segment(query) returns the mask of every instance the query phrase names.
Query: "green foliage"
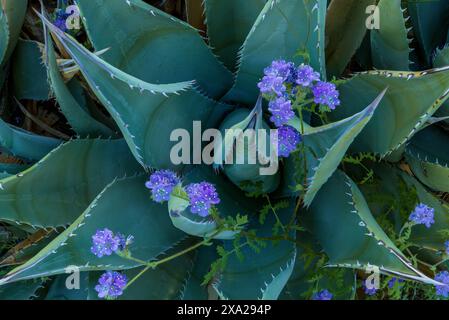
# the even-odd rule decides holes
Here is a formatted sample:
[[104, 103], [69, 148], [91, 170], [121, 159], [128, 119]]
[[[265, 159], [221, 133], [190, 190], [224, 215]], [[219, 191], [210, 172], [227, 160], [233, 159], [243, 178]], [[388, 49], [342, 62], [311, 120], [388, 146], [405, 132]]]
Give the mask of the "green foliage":
[[[447, 124], [449, 90], [448, 41], [449, 5], [443, 0], [427, 4], [389, 0], [378, 1], [382, 29], [366, 31], [366, 7], [377, 1], [315, 0], [205, 0], [201, 7], [188, 2], [186, 15], [195, 27], [141, 0], [73, 0], [81, 11], [82, 29], [64, 32], [54, 8], [47, 4], [36, 13], [22, 0], [2, 0], [0, 14], [0, 299], [97, 299], [96, 284], [102, 271], [120, 271], [130, 279], [121, 299], [312, 299], [317, 292], [328, 289], [335, 299], [437, 299], [434, 276], [448, 267], [445, 242], [449, 239], [448, 171]], [[261, 176], [259, 164], [196, 165], [174, 163], [170, 155], [180, 136], [172, 137], [176, 128], [200, 141], [192, 125], [200, 121], [203, 131], [212, 127], [222, 132], [221, 148], [230, 139], [225, 130], [232, 128], [270, 130], [267, 108], [257, 85], [269, 64], [278, 59], [308, 64], [318, 71], [323, 82], [328, 76], [337, 87], [341, 104], [334, 110], [314, 102], [309, 89], [295, 92], [288, 86], [295, 116], [289, 123], [303, 138], [290, 157], [279, 160], [279, 172], [272, 176]], [[213, 183], [221, 199], [204, 218], [192, 213], [186, 185], [203, 181]], [[155, 202], [145, 184], [150, 172], [161, 169], [174, 169], [182, 180], [169, 194], [168, 206]], [[133, 238], [112, 254], [99, 258], [91, 252], [93, 233], [106, 228]], [[419, 202], [434, 208], [434, 222], [430, 228], [411, 222], [409, 216]], [[382, 275], [377, 293], [369, 298], [359, 289], [369, 267], [377, 267]], [[81, 291], [70, 291], [65, 287], [66, 267], [75, 265], [81, 272]], [[389, 285], [393, 277], [408, 281]], [[207, 30], [202, 28], [201, 8]]]

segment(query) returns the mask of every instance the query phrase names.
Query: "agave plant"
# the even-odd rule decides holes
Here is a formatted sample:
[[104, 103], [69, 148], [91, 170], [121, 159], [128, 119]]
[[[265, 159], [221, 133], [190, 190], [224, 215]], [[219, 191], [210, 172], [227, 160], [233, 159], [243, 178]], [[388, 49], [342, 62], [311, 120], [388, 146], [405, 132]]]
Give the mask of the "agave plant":
[[[399, 286], [419, 286], [426, 298], [448, 297], [447, 245], [449, 238], [449, 207], [443, 198], [449, 187], [446, 119], [449, 93], [449, 5], [444, 0], [424, 3], [395, 0], [332, 1], [320, 0], [205, 0], [203, 4], [207, 34], [141, 0], [74, 0], [81, 16], [84, 31], [74, 32], [61, 24], [68, 16], [51, 13], [44, 7], [31, 9], [26, 0], [3, 0], [0, 18], [0, 51], [3, 112], [5, 120], [17, 107], [38, 124], [39, 120], [22, 105], [22, 101], [56, 101], [71, 130], [63, 133], [41, 123], [52, 136], [38, 134], [0, 120], [0, 143], [3, 155], [15, 162], [1, 163], [0, 198], [0, 219], [6, 234], [0, 288], [2, 298], [90, 299], [101, 298], [138, 299], [350, 299], [364, 296], [356, 292], [360, 271], [375, 270], [389, 280], [388, 285], [373, 288], [365, 286], [365, 296], [382, 289], [400, 298]], [[223, 132], [220, 147], [230, 140], [225, 130], [256, 128], [268, 131], [275, 127], [268, 117], [276, 115], [276, 98], [282, 98], [292, 113], [277, 125], [294, 131], [293, 148], [279, 160], [279, 170], [273, 175], [261, 175], [259, 163], [227, 164], [227, 150], [211, 164], [194, 158], [190, 163], [174, 163], [171, 154], [179, 141], [172, 137], [175, 129], [199, 140], [193, 124]], [[316, 99], [318, 88], [302, 82], [303, 92], [284, 78], [278, 85], [284, 88], [278, 97], [264, 80], [274, 62], [309, 71], [311, 82], [323, 84], [322, 91], [333, 92], [334, 104]], [[18, 38], [26, 14], [42, 21], [43, 43]], [[377, 5], [382, 28], [366, 30], [366, 6]], [[68, 290], [65, 279], [72, 269], [81, 272], [81, 290]], [[189, 0], [186, 5], [198, 8], [198, 3]]]

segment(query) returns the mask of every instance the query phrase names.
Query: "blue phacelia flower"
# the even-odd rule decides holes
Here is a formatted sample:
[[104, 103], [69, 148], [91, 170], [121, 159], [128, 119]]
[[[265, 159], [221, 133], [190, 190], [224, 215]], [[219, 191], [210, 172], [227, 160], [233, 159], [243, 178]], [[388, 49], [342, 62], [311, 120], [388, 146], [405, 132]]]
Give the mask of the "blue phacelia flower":
[[275, 125], [277, 127], [281, 126], [287, 123], [291, 119], [293, 118], [295, 114], [292, 109], [291, 101], [283, 97], [279, 97], [269, 102], [269, 106], [268, 110], [273, 114], [270, 119]]
[[118, 251], [122, 250], [122, 241], [120, 236], [116, 235], [109, 229], [105, 228], [104, 230], [98, 230], [92, 237], [92, 243], [91, 252], [98, 257], [109, 256]]
[[127, 284], [127, 278], [124, 274], [114, 271], [108, 271], [103, 273], [99, 279], [98, 283], [95, 287], [95, 289], [98, 293], [99, 298], [113, 299], [123, 294], [123, 291]]
[[56, 18], [54, 22], [54, 25], [64, 32], [68, 31], [67, 30], [67, 25], [66, 23], [67, 19], [70, 15], [71, 14], [67, 14], [64, 10], [58, 9], [56, 11]]
[[328, 300], [332, 300], [333, 296], [333, 294], [326, 289], [321, 291], [320, 291], [314, 294], [312, 298], [312, 300], [322, 300], [320, 301]]
[[448, 254], [449, 256], [449, 240], [445, 242], [445, 250], [446, 254]]
[[288, 62], [284, 60], [274, 60], [270, 66], [264, 69], [264, 72], [265, 76], [277, 77], [281, 78], [283, 82], [293, 83], [296, 76], [296, 71], [295, 64], [291, 62]]
[[362, 286], [366, 295], [370, 296], [374, 296], [377, 292], [378, 289], [373, 286], [374, 287], [369, 288], [367, 287], [365, 281]]
[[116, 237], [119, 239], [119, 250], [122, 251], [124, 250], [130, 245], [134, 242], [134, 236], [131, 235], [127, 236], [127, 237], [120, 233], [117, 233]]
[[278, 129], [278, 156], [287, 158], [292, 152], [296, 150], [299, 143], [302, 139], [300, 133], [291, 126], [283, 126]]
[[218, 194], [214, 186], [207, 182], [203, 182], [199, 183], [194, 183], [190, 184], [186, 187], [186, 191], [190, 201], [190, 209], [192, 213], [197, 214], [202, 217], [205, 217], [209, 215], [211, 207], [219, 203], [220, 201]]
[[417, 224], [424, 224], [429, 229], [434, 222], [434, 209], [426, 205], [421, 203], [422, 204], [417, 205], [413, 212], [410, 215], [409, 220]]
[[297, 68], [295, 80], [298, 85], [305, 87], [310, 87], [315, 81], [319, 81], [320, 79], [320, 74], [314, 70], [311, 66], [302, 64], [302, 65]]
[[260, 82], [259, 81], [258, 86], [259, 88], [261, 93], [266, 94], [274, 94], [278, 96], [282, 96], [286, 90], [286, 88], [284, 84], [284, 80], [282, 77], [272, 76], [264, 76]]
[[329, 82], [325, 82], [319, 81], [312, 88], [312, 92], [314, 96], [314, 103], [323, 105], [328, 107], [333, 111], [336, 107], [336, 106], [340, 105], [339, 94], [338, 90], [336, 88], [335, 84]]
[[447, 298], [449, 297], [449, 272], [447, 271], [442, 271], [436, 275], [434, 280], [444, 284], [446, 285], [437, 285], [435, 286], [436, 292], [437, 295], [440, 296]]
[[393, 288], [394, 287], [396, 283], [402, 283], [405, 281], [402, 279], [398, 279], [400, 278], [393, 277], [393, 278], [389, 280], [388, 285], [389, 288]]
[[153, 200], [160, 203], [166, 201], [170, 200], [170, 195], [173, 189], [180, 181], [179, 177], [173, 171], [167, 170], [158, 170], [151, 175], [149, 179], [144, 186], [151, 190]]

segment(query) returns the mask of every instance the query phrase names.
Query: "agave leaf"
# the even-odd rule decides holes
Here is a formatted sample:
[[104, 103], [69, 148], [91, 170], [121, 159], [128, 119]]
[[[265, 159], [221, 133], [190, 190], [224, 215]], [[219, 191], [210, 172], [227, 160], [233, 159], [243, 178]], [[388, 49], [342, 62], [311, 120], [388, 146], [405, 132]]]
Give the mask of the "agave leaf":
[[408, 7], [412, 22], [415, 35], [420, 44], [420, 50], [425, 62], [430, 66], [432, 54], [436, 48], [444, 43], [449, 24], [449, 2], [442, 0], [435, 1], [427, 1], [423, 2], [413, 1], [408, 1]]
[[376, 3], [376, 0], [333, 0], [330, 4], [327, 12], [326, 23], [326, 63], [329, 77], [340, 75], [348, 64], [358, 48], [361, 44], [367, 31], [366, 24], [367, 15], [366, 12], [367, 7]]
[[97, 196], [80, 217], [73, 222], [66, 230], [57, 237], [46, 247], [26, 263], [14, 269], [1, 280], [0, 284], [21, 280], [64, 273], [67, 266], [77, 266], [80, 271], [84, 271], [128, 269], [139, 266], [142, 264], [115, 255], [99, 258], [93, 255], [90, 251], [92, 235], [99, 229], [108, 228], [112, 231], [134, 236], [135, 241], [130, 250], [135, 257], [147, 261], [153, 260], [173, 247], [186, 238], [185, 234], [172, 226], [171, 222], [165, 213], [167, 208], [152, 201], [149, 193], [144, 186], [145, 177], [139, 176], [115, 181], [108, 186]]
[[435, 126], [431, 126], [417, 133], [406, 149], [406, 158], [415, 176], [423, 183], [434, 190], [445, 192], [449, 192], [449, 150], [446, 146], [449, 136], [446, 131]]
[[69, 124], [78, 135], [85, 136], [98, 136], [109, 137], [115, 134], [108, 127], [94, 119], [85, 108], [79, 104], [76, 98], [72, 94], [69, 88], [65, 83], [59, 71], [52, 41], [48, 34], [46, 32], [45, 37], [46, 41], [45, 45], [46, 57], [47, 74], [51, 85], [52, 91], [61, 109]]
[[[308, 184], [304, 199], [304, 204], [309, 207], [317, 193], [320, 189], [332, 175], [339, 165], [348, 149], [354, 140], [371, 120], [375, 111], [387, 91], [385, 89], [370, 105], [360, 112], [346, 119], [316, 128], [308, 127], [303, 136], [307, 159], [305, 160], [307, 167], [307, 180]], [[286, 160], [282, 195], [292, 195], [295, 185], [303, 181], [295, 181], [294, 168], [294, 160], [292, 157]], [[295, 121], [290, 124], [301, 132], [300, 121]], [[303, 166], [301, 170], [305, 170]]]
[[374, 113], [387, 91], [385, 89], [369, 106], [359, 113], [350, 118], [320, 128], [304, 136], [305, 143], [319, 159], [309, 159], [308, 164], [309, 168], [308, 179], [309, 183], [304, 199], [304, 205], [309, 206], [320, 189], [332, 175], [339, 165], [349, 147], [355, 139], [370, 121]]
[[[201, 89], [205, 91], [212, 97], [218, 98], [224, 94], [232, 84], [232, 74], [217, 60], [196, 30], [186, 23], [171, 16], [139, 0], [124, 1], [120, 0], [77, 0], [89, 37], [97, 50], [111, 48], [103, 57], [108, 62], [121, 70], [147, 82], [161, 84], [195, 80]], [[106, 37], [104, 30], [109, 30]]]
[[[217, 169], [222, 169], [226, 176], [238, 187], [242, 190], [249, 193], [255, 192], [266, 193], [270, 193], [278, 188], [280, 180], [279, 160], [270, 153], [274, 142], [268, 124], [263, 120], [262, 97], [259, 95], [256, 105], [252, 111], [245, 108], [239, 108], [228, 115], [221, 123], [219, 128], [223, 139], [219, 140], [215, 145], [215, 150], [222, 150], [222, 152], [216, 152], [214, 156], [214, 162], [213, 166]], [[265, 134], [265, 138], [258, 135], [262, 132]], [[254, 130], [253, 132], [245, 131], [247, 129]], [[259, 148], [266, 148], [260, 152]], [[268, 169], [268, 163], [272, 170]], [[269, 172], [264, 174], [262, 170]]]
[[0, 172], [0, 179], [3, 179], [11, 176], [12, 174], [5, 172]]
[[16, 174], [29, 168], [31, 166], [27, 164], [5, 163], [1, 163], [0, 161], [0, 171], [6, 173], [13, 175], [11, 174]]
[[94, 92], [117, 123], [125, 138], [133, 154], [141, 165], [145, 167], [167, 167], [172, 168], [176, 167], [170, 159], [170, 152], [175, 143], [170, 141], [170, 136], [175, 129], [184, 129], [192, 135], [194, 121], [200, 121], [205, 128], [220, 118], [232, 108], [210, 100], [191, 88], [190, 82], [161, 85], [157, 85], [144, 82], [125, 73], [102, 60], [77, 43], [73, 38], [63, 33], [42, 17], [50, 30], [59, 40], [80, 67], [83, 74]]
[[28, 2], [27, 0], [3, 0], [0, 4], [1, 8], [0, 13], [0, 41], [0, 64], [4, 64], [8, 60], [14, 49], [18, 40], [21, 28], [24, 20]]
[[234, 72], [237, 66], [237, 55], [245, 39], [252, 27], [256, 19], [266, 3], [266, 0], [248, 0], [244, 1], [234, 0], [223, 1], [217, 0], [204, 0], [207, 30], [209, 40], [215, 54], [221, 59], [228, 69]]
[[19, 40], [13, 55], [12, 73], [14, 92], [17, 99], [42, 100], [47, 100], [49, 97], [49, 92], [50, 90], [45, 69], [43, 65], [43, 57], [41, 44], [35, 41], [23, 40]]
[[369, 104], [387, 85], [388, 90], [372, 119], [353, 143], [352, 148], [353, 152], [370, 152], [386, 156], [403, 146], [427, 121], [449, 97], [449, 67], [417, 72], [373, 71], [357, 74], [339, 87], [342, 104], [340, 108], [331, 113], [330, 117], [334, 119], [342, 119], [350, 116], [356, 112], [360, 111], [361, 106]]
[[[229, 256], [225, 269], [218, 277], [214, 287], [221, 299], [253, 299], [274, 300], [278, 298], [291, 275], [294, 267], [296, 256], [296, 246], [294, 241], [286, 240], [280, 240], [277, 244], [267, 243], [266, 247], [260, 249], [260, 252], [256, 252], [247, 246], [241, 247], [241, 252], [245, 260], [241, 261], [235, 254]], [[272, 236], [272, 229], [275, 223], [274, 215], [270, 215], [265, 222], [263, 226], [258, 227], [258, 236], [263, 237], [268, 237]], [[290, 218], [294, 209], [295, 201], [291, 200], [288, 208], [280, 210], [277, 213], [282, 223], [286, 223]], [[224, 243], [231, 251], [234, 247], [229, 243]], [[295, 239], [296, 235], [293, 233], [290, 240]]]
[[[449, 66], [449, 40], [448, 43], [442, 50], [437, 49], [434, 61], [434, 67], [440, 68], [441, 67]], [[449, 103], [446, 99], [446, 101], [440, 108], [435, 114], [441, 117], [445, 117], [449, 116]]]
[[401, 0], [382, 0], [378, 3], [381, 25], [380, 29], [373, 29], [371, 32], [371, 39], [372, 57], [375, 68], [382, 70], [409, 70], [409, 57], [410, 51], [409, 44], [409, 40], [407, 36], [408, 31], [405, 24], [406, 20], [405, 20], [401, 5]]
[[0, 300], [29, 300], [36, 297], [36, 293], [38, 289], [43, 288], [44, 281], [41, 279], [30, 280], [26, 281], [9, 284], [0, 287]]
[[316, 238], [329, 257], [329, 265], [359, 269], [363, 270], [370, 266], [377, 266], [381, 272], [398, 276], [422, 282], [435, 284], [435, 281], [429, 278], [412, 266], [412, 264], [400, 251], [388, 237], [374, 219], [362, 194], [354, 182], [342, 172], [337, 171], [317, 195], [304, 219], [307, 227]]
[[45, 136], [41, 136], [14, 126], [7, 123], [0, 118], [0, 145], [13, 155], [24, 158], [28, 160], [39, 160], [59, 145], [61, 144], [61, 140]]
[[[206, 181], [214, 184], [216, 188], [221, 200], [217, 207], [222, 217], [241, 215], [247, 215], [251, 213], [257, 212], [259, 205], [254, 199], [250, 200], [238, 189], [221, 176], [217, 175], [208, 167], [200, 167], [192, 170], [183, 177], [184, 184]], [[190, 235], [201, 237], [213, 237], [215, 239], [232, 239], [241, 231], [235, 230], [224, 231], [216, 235], [217, 225], [216, 221], [209, 218], [202, 218], [191, 214], [187, 208], [189, 205], [187, 193], [179, 186], [175, 188], [168, 205], [169, 214], [174, 226]]]
[[128, 151], [125, 142], [121, 140], [74, 140], [63, 145], [56, 149], [32, 167], [14, 176], [1, 180], [0, 201], [0, 220], [16, 222], [42, 228], [64, 226], [73, 222], [103, 188], [115, 178], [133, 174], [140, 171], [139, 166]]
[[449, 43], [442, 49], [437, 49], [434, 60], [433, 65], [435, 67], [441, 67], [448, 66], [449, 64]]
[[304, 57], [295, 54], [299, 52], [307, 52], [310, 56], [310, 64], [325, 77], [324, 46], [324, 31], [326, 4], [326, 0], [313, 0], [309, 1], [297, 0], [269, 0], [259, 15], [254, 25], [247, 36], [239, 53], [238, 69], [233, 87], [224, 99], [243, 103], [250, 105], [256, 101], [259, 94], [257, 83], [263, 75], [263, 69], [275, 59], [283, 59], [290, 60], [296, 63], [305, 62]]
[[[67, 281], [71, 282], [69, 278], [73, 274], [73, 270], [72, 273], [63, 274], [53, 277], [52, 281], [48, 287], [48, 292], [45, 296], [45, 300], [86, 300], [90, 298], [89, 281], [90, 277], [94, 276], [95, 272], [83, 272], [79, 273], [79, 289], [67, 289]], [[15, 283], [21, 283], [20, 281]], [[14, 283], [10, 285], [14, 285]]]

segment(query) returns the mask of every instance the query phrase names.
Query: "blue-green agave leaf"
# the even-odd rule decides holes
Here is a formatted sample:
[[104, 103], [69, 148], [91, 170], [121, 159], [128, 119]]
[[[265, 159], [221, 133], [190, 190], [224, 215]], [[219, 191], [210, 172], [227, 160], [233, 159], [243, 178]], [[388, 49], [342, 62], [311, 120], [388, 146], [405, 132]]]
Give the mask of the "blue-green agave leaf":
[[51, 85], [52, 92], [57, 101], [62, 112], [66, 118], [69, 124], [78, 135], [85, 136], [96, 136], [109, 137], [114, 135], [112, 130], [92, 117], [87, 110], [80, 105], [77, 100], [72, 94], [69, 87], [65, 83], [59, 71], [52, 39], [46, 32], [45, 37], [46, 41], [45, 45], [46, 57], [46, 62], [48, 78]]
[[304, 199], [304, 205], [309, 206], [320, 189], [332, 175], [339, 165], [353, 141], [360, 133], [370, 121], [376, 109], [386, 93], [385, 89], [371, 104], [362, 111], [350, 118], [318, 128], [304, 136], [306, 146], [311, 149], [318, 159], [311, 160], [308, 164], [309, 168], [308, 179], [309, 184]]
[[27, 164], [5, 163], [0, 163], [0, 171], [3, 172], [13, 175], [23, 171], [29, 168], [31, 166]]
[[332, 0], [327, 11], [326, 22], [326, 65], [329, 77], [336, 76], [340, 76], [361, 44], [367, 31], [366, 24], [367, 15], [366, 10], [368, 6], [376, 4], [376, 0]]
[[[435, 56], [434, 63], [434, 67], [438, 68], [442, 67], [449, 66], [449, 40], [447, 45], [442, 49], [441, 50], [437, 49]], [[449, 103], [446, 99], [446, 102], [437, 110], [436, 115], [440, 117], [445, 117], [449, 116]], [[449, 121], [446, 120], [447, 124]]]
[[40, 161], [30, 168], [18, 174], [0, 181], [0, 220], [29, 225], [42, 228], [65, 226], [73, 222], [85, 209], [101, 190], [115, 178], [127, 175], [132, 175], [141, 170], [139, 166], [127, 149], [126, 143], [122, 140], [75, 140], [65, 144], [54, 150]]
[[414, 33], [420, 44], [419, 48], [424, 59], [428, 64], [430, 66], [433, 53], [436, 48], [444, 43], [449, 24], [449, 3], [445, 0], [438, 0], [434, 1], [408, 1], [407, 3], [413, 26]]
[[380, 0], [378, 4], [379, 16], [381, 28], [371, 30], [371, 48], [372, 60], [375, 68], [382, 70], [399, 70], [404, 71], [409, 70], [409, 60], [410, 50], [409, 46], [408, 31], [406, 27], [406, 21], [401, 4], [401, 0]]
[[43, 64], [43, 49], [41, 44], [35, 41], [23, 40], [19, 40], [13, 55], [12, 74], [14, 94], [17, 99], [42, 100], [48, 100], [50, 90], [44, 65]]
[[[309, 206], [320, 189], [332, 175], [339, 165], [351, 144], [357, 136], [362, 131], [372, 118], [375, 111], [387, 91], [385, 89], [370, 105], [360, 112], [346, 119], [333, 123], [319, 127], [306, 126], [303, 137], [307, 159], [306, 160], [306, 169], [303, 167], [298, 170], [307, 170], [307, 189], [304, 198], [304, 205]], [[294, 190], [295, 186], [304, 181], [295, 181], [296, 177], [291, 173], [295, 171], [294, 159], [290, 158], [286, 160], [284, 171], [283, 188], [281, 194], [284, 196], [296, 194]], [[294, 121], [289, 123], [300, 132], [302, 131], [299, 121]]]
[[304, 217], [306, 226], [316, 238], [330, 259], [329, 266], [335, 266], [359, 269], [363, 270], [370, 266], [377, 266], [381, 272], [398, 276], [422, 282], [435, 284], [436, 282], [415, 268], [412, 264], [394, 244], [377, 223], [372, 215], [364, 197], [355, 183], [341, 171], [337, 171], [318, 194], [309, 211]]
[[[111, 48], [104, 56], [105, 60], [121, 70], [147, 82], [157, 84], [162, 84], [195, 80], [200, 88], [206, 92], [212, 97], [218, 98], [225, 94], [232, 84], [232, 74], [216, 58], [196, 30], [186, 23], [171, 16], [151, 6], [140, 0], [76, 0], [80, 10], [90, 39], [97, 50]], [[108, 30], [106, 36], [104, 30]]]
[[270, 64], [274, 59], [284, 59], [293, 61], [297, 63], [304, 62], [304, 57], [296, 54], [300, 52], [307, 52], [310, 56], [310, 64], [325, 77], [324, 36], [326, 5], [326, 0], [312, 0], [308, 1], [298, 0], [269, 0], [259, 15], [254, 25], [250, 31], [239, 53], [239, 64], [234, 86], [225, 97], [226, 100], [240, 102], [250, 105], [256, 101], [259, 94], [257, 83], [262, 78], [264, 68]]
[[65, 34], [43, 18], [50, 30], [59, 40], [80, 67], [81, 71], [94, 92], [117, 123], [133, 154], [141, 165], [145, 167], [167, 167], [172, 168], [176, 167], [170, 159], [170, 152], [175, 143], [170, 141], [170, 137], [174, 129], [184, 129], [192, 136], [194, 121], [200, 121], [204, 128], [218, 120], [233, 108], [221, 104], [207, 98], [191, 88], [191, 82], [158, 85], [148, 83], [129, 75], [107, 63], [80, 45], [71, 37]]
[[371, 71], [358, 74], [339, 86], [341, 101], [342, 105], [330, 114], [331, 119], [344, 119], [360, 111], [362, 106], [367, 105], [377, 97], [381, 91], [388, 87], [388, 91], [385, 95], [372, 119], [353, 143], [351, 150], [355, 152], [371, 152], [383, 156], [387, 156], [405, 144], [416, 132], [420, 130], [440, 107], [449, 97], [449, 67], [446, 67], [419, 72]]
[[115, 255], [99, 258], [90, 252], [92, 236], [97, 230], [107, 228], [115, 232], [134, 236], [134, 242], [130, 248], [133, 255], [137, 258], [147, 261], [153, 260], [186, 239], [186, 235], [174, 227], [166, 214], [166, 207], [151, 201], [151, 195], [145, 187], [145, 177], [137, 176], [114, 181], [103, 190], [87, 208], [84, 213], [46, 247], [30, 260], [10, 272], [0, 281], [0, 285], [20, 280], [65, 273], [67, 266], [76, 266], [81, 271], [112, 270], [128, 269], [140, 266], [140, 263]]
[[28, 160], [40, 160], [52, 150], [62, 143], [62, 141], [58, 139], [45, 136], [41, 136], [17, 127], [7, 123], [0, 118], [0, 146], [13, 155], [24, 158]]
[[266, 0], [248, 0], [244, 1], [236, 0], [229, 0], [225, 1], [217, 0], [204, 0], [206, 18], [207, 32], [210, 44], [214, 52], [226, 66], [230, 70], [235, 71], [237, 64], [238, 53], [245, 39], [252, 27], [256, 19], [266, 3]]
[[419, 180], [426, 185], [436, 191], [449, 192], [449, 151], [447, 147], [445, 147], [449, 138], [448, 132], [436, 126], [430, 126], [420, 132], [411, 140], [406, 149], [406, 157], [407, 161], [410, 165], [412, 171]]
[[[68, 273], [55, 276], [52, 280], [48, 288], [48, 292], [45, 296], [45, 300], [88, 300], [90, 297], [89, 283], [90, 277], [93, 277], [97, 274], [94, 272], [83, 272], [79, 273], [79, 288], [68, 289], [67, 283], [74, 284], [69, 276], [76, 276], [74, 272], [75, 269], [72, 270], [68, 269]], [[22, 282], [11, 283], [11, 285]]]
[[0, 65], [4, 64], [8, 60], [12, 53], [17, 43], [24, 19], [28, 3], [28, 0], [3, 0], [0, 4], [1, 8], [0, 13], [0, 41], [0, 61]]

